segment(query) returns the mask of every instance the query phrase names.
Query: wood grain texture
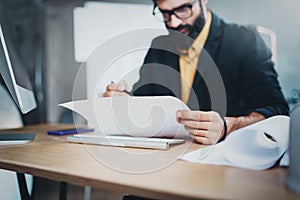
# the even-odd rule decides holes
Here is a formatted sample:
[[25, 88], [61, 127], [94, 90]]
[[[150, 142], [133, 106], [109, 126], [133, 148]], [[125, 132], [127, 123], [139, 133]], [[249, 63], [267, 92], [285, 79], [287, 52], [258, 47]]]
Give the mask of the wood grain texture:
[[[40, 125], [29, 126], [21, 129], [9, 130], [4, 132], [29, 132], [36, 133], [35, 141], [22, 145], [0, 147], [0, 168], [16, 171], [59, 181], [64, 181], [78, 185], [87, 185], [105, 190], [138, 195], [161, 199], [197, 199], [201, 198], [226, 199], [299, 199], [299, 196], [297, 196], [285, 188], [284, 183], [287, 173], [287, 169], [278, 167], [263, 171], [255, 171], [228, 167], [208, 165], [195, 164], [177, 160], [152, 172], [144, 173], [126, 173], [112, 167], [98, 159], [92, 151], [100, 153], [104, 152], [108, 157], [117, 158], [118, 151], [115, 151], [116, 147], [107, 147], [95, 145], [85, 145], [68, 143], [65, 136], [51, 136], [47, 135], [47, 130], [54, 129], [71, 128], [73, 125], [61, 124], [38, 124]], [[119, 150], [143, 155], [147, 158], [153, 150], [135, 149], [125, 149], [119, 148]], [[201, 145], [193, 143], [189, 148], [189, 151], [201, 148]], [[133, 164], [142, 165], [145, 160], [141, 162], [127, 160], [128, 165]], [[160, 154], [166, 153], [161, 150]], [[174, 149], [181, 147], [172, 147]]]

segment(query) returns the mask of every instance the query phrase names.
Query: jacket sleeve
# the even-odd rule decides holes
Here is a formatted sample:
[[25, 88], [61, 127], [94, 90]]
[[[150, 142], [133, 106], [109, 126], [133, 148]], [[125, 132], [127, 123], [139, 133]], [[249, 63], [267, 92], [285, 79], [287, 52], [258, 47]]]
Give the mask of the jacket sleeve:
[[248, 29], [245, 39], [245, 43], [241, 43], [245, 46], [240, 47], [244, 49], [240, 62], [242, 67], [240, 72], [240, 76], [241, 90], [245, 99], [245, 103], [250, 110], [250, 112], [257, 112], [263, 115], [267, 118], [276, 115], [289, 115], [289, 108], [287, 103], [281, 90], [278, 80], [278, 76], [274, 68], [274, 64], [272, 60], [272, 55], [271, 53], [260, 36], [256, 31]]

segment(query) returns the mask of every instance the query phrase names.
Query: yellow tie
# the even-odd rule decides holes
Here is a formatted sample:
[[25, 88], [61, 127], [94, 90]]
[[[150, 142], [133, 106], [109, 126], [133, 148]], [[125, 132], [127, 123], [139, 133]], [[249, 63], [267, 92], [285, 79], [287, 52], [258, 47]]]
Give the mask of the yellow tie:
[[188, 54], [180, 56], [179, 63], [180, 67], [181, 83], [181, 98], [183, 102], [187, 103], [189, 99], [191, 87], [192, 87], [197, 68], [198, 62], [199, 57], [208, 37], [211, 23], [211, 19], [212, 19], [210, 10], [208, 12], [207, 19], [204, 26], [202, 30], [186, 53]]

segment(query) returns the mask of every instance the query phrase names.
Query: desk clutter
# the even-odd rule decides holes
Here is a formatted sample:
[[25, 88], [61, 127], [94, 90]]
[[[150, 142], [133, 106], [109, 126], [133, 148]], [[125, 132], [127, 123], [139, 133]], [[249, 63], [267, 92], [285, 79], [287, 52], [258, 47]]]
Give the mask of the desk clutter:
[[[80, 114], [88, 120], [96, 130], [100, 130], [102, 136], [84, 136], [76, 135], [68, 137], [69, 142], [127, 147], [151, 148], [167, 150], [172, 143], [178, 144], [183, 143], [185, 138], [190, 138], [189, 133], [176, 120], [175, 114], [177, 110], [190, 109], [182, 101], [174, 97], [166, 96], [160, 97], [135, 97], [101, 98], [93, 100], [86, 100], [69, 102], [60, 105]], [[287, 149], [288, 149], [289, 135], [290, 117], [278, 115], [237, 130], [228, 135], [225, 140], [215, 145], [203, 146], [198, 150], [181, 156], [181, 159], [189, 162], [204, 164], [223, 165], [256, 170], [262, 170], [267, 169], [273, 166], [280, 160], [280, 166], [288, 166], [289, 164]], [[161, 139], [162, 137], [175, 138], [174, 140], [170, 139]]]

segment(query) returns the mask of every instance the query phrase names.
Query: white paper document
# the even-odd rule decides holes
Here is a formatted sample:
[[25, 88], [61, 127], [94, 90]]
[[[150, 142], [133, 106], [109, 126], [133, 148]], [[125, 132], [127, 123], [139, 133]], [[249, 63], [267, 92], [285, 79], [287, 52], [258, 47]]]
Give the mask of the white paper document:
[[90, 125], [99, 132], [105, 135], [116, 135], [140, 137], [159, 137], [182, 138], [189, 137], [189, 133], [176, 120], [176, 110], [189, 110], [189, 108], [180, 100], [174, 97], [168, 96], [149, 96], [147, 97], [108, 97], [89, 100], [84, 100], [76, 101], [60, 104], [60, 106], [70, 109], [78, 113], [87, 119]]
[[196, 163], [220, 165], [237, 167], [249, 169], [260, 170], [266, 169], [272, 167], [282, 156], [286, 151], [288, 147], [289, 137], [289, 128], [290, 118], [287, 116], [275, 116], [232, 132], [224, 141], [217, 144], [204, 147], [196, 151], [185, 154], [180, 158], [183, 160]]

